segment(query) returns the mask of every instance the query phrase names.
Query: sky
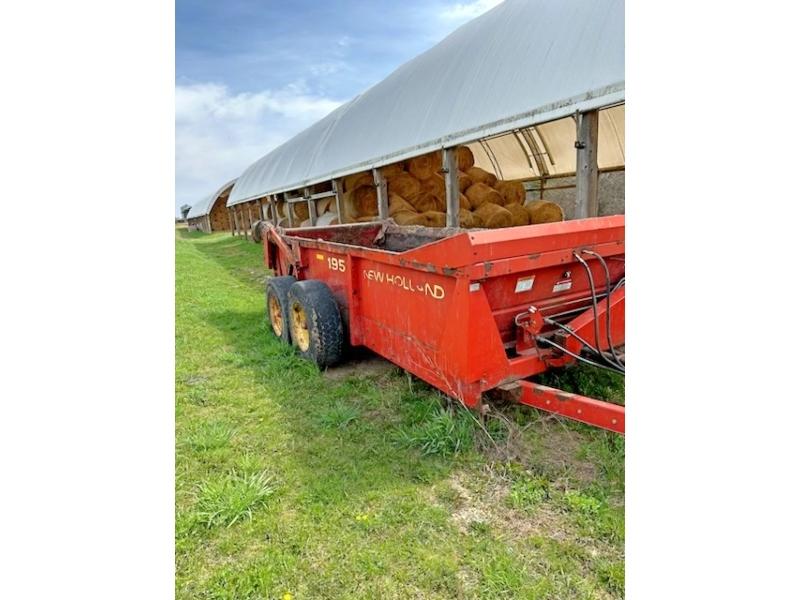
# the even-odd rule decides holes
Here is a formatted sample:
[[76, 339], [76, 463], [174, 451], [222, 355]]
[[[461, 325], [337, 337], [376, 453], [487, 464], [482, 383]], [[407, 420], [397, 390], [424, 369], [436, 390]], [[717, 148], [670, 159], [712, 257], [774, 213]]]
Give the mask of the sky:
[[460, 2], [444, 0], [348, 0], [329, 2], [305, 0], [176, 0], [176, 216], [182, 204], [191, 204], [215, 192], [220, 186], [242, 173], [249, 165], [348, 100], [383, 79], [396, 68], [436, 44], [454, 29], [498, 4], [501, 0], [467, 0]]

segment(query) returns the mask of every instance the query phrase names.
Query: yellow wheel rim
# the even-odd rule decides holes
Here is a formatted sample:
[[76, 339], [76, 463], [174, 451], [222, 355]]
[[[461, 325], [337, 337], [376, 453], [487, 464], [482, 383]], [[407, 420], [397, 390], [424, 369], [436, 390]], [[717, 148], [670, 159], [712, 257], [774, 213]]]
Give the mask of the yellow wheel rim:
[[283, 321], [283, 317], [279, 301], [275, 295], [270, 295], [268, 304], [270, 320], [274, 333], [279, 337], [282, 335], [284, 326]]
[[310, 339], [307, 320], [305, 312], [299, 302], [293, 302], [290, 311], [290, 316], [293, 338], [300, 350], [304, 352], [308, 350], [310, 343]]

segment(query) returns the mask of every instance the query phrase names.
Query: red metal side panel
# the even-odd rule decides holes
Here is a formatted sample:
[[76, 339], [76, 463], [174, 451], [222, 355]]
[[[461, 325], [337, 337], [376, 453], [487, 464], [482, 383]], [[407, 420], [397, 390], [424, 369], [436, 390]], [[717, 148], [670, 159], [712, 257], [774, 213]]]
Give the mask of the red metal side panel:
[[[462, 233], [404, 252], [391, 252], [373, 247], [369, 242], [382, 231], [379, 227], [356, 226], [350, 231], [327, 229], [282, 235], [273, 230], [265, 244], [265, 262], [280, 274], [295, 273], [299, 279], [319, 279], [329, 286], [340, 304], [352, 345], [364, 345], [471, 407], [480, 403], [480, 392], [575, 360], [535, 346], [521, 349], [515, 345], [515, 316], [534, 306], [546, 316], [574, 307], [579, 312], [590, 306], [588, 275], [572, 254], [576, 250], [589, 249], [606, 258], [614, 282], [624, 275], [624, 217], [620, 216], [544, 225]], [[587, 259], [598, 293], [605, 292], [606, 279], [599, 260]], [[577, 321], [586, 328], [593, 322], [584, 315]], [[352, 236], [355, 246], [342, 241]]]
[[604, 244], [624, 244], [624, 215], [611, 216], [492, 230], [481, 230], [469, 234], [474, 253], [474, 262], [497, 260], [516, 257], [523, 257], [531, 253], [539, 254], [563, 249]]
[[307, 247], [299, 245], [302, 268], [297, 277], [302, 280], [313, 279], [323, 281], [331, 290], [340, 308], [346, 331], [351, 327], [350, 292], [350, 269], [349, 258], [346, 253]]
[[[569, 309], [588, 305], [591, 292], [587, 274], [583, 267], [574, 263], [535, 269], [531, 268], [516, 273], [488, 278], [484, 281], [484, 286], [489, 303], [504, 341], [508, 342], [514, 339], [516, 327], [514, 321], [516, 315], [526, 310], [530, 306], [535, 306], [545, 317]], [[606, 289], [605, 273], [598, 261], [592, 260], [588, 263], [593, 275], [596, 292], [605, 294]], [[612, 282], [616, 282], [624, 273], [624, 264], [617, 261], [609, 261]]]
[[426, 274], [396, 266], [360, 258], [353, 273], [354, 285], [359, 304], [358, 314], [353, 317], [359, 321], [359, 327], [362, 332], [362, 343], [396, 363], [427, 379], [442, 384], [447, 383], [441, 375], [441, 343], [446, 321], [453, 315], [464, 312], [453, 306], [455, 279], [436, 274]]
[[[567, 324], [579, 336], [601, 350], [609, 350], [607, 322], [608, 314], [607, 310], [608, 304], [603, 300], [598, 303], [597, 310], [597, 319], [595, 320], [594, 310], [587, 310]], [[613, 292], [610, 298], [611, 314], [611, 343], [614, 347], [624, 344], [625, 336], [625, 288], [623, 287]], [[574, 337], [569, 337], [566, 342], [566, 348], [575, 353], [579, 353], [583, 345]], [[596, 330], [599, 331], [600, 340], [596, 336]]]

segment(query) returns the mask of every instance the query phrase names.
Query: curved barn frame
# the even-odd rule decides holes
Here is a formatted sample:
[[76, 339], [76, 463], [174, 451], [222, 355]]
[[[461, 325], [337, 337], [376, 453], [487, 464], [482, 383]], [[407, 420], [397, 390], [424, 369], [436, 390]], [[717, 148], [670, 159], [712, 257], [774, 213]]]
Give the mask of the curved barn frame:
[[226, 204], [236, 179], [226, 183], [214, 193], [193, 205], [187, 216], [187, 222], [190, 230], [200, 230], [209, 233], [216, 231], [228, 230], [231, 228], [228, 211], [226, 209]]

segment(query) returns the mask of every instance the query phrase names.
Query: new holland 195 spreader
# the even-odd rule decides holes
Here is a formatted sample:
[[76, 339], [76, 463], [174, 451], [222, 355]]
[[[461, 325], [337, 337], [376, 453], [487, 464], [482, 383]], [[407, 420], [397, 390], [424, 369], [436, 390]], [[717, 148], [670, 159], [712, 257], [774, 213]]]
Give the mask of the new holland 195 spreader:
[[273, 332], [285, 342], [294, 344], [302, 355], [325, 368], [341, 359], [346, 344], [367, 347], [473, 409], [481, 409], [482, 393], [498, 388], [522, 404], [624, 434], [624, 406], [565, 392], [533, 382], [530, 377], [580, 361], [624, 373], [625, 269], [624, 216], [610, 216], [493, 230], [438, 229], [397, 226], [391, 221], [285, 230], [266, 222], [261, 224], [265, 263], [277, 275], [267, 281], [267, 310]]

